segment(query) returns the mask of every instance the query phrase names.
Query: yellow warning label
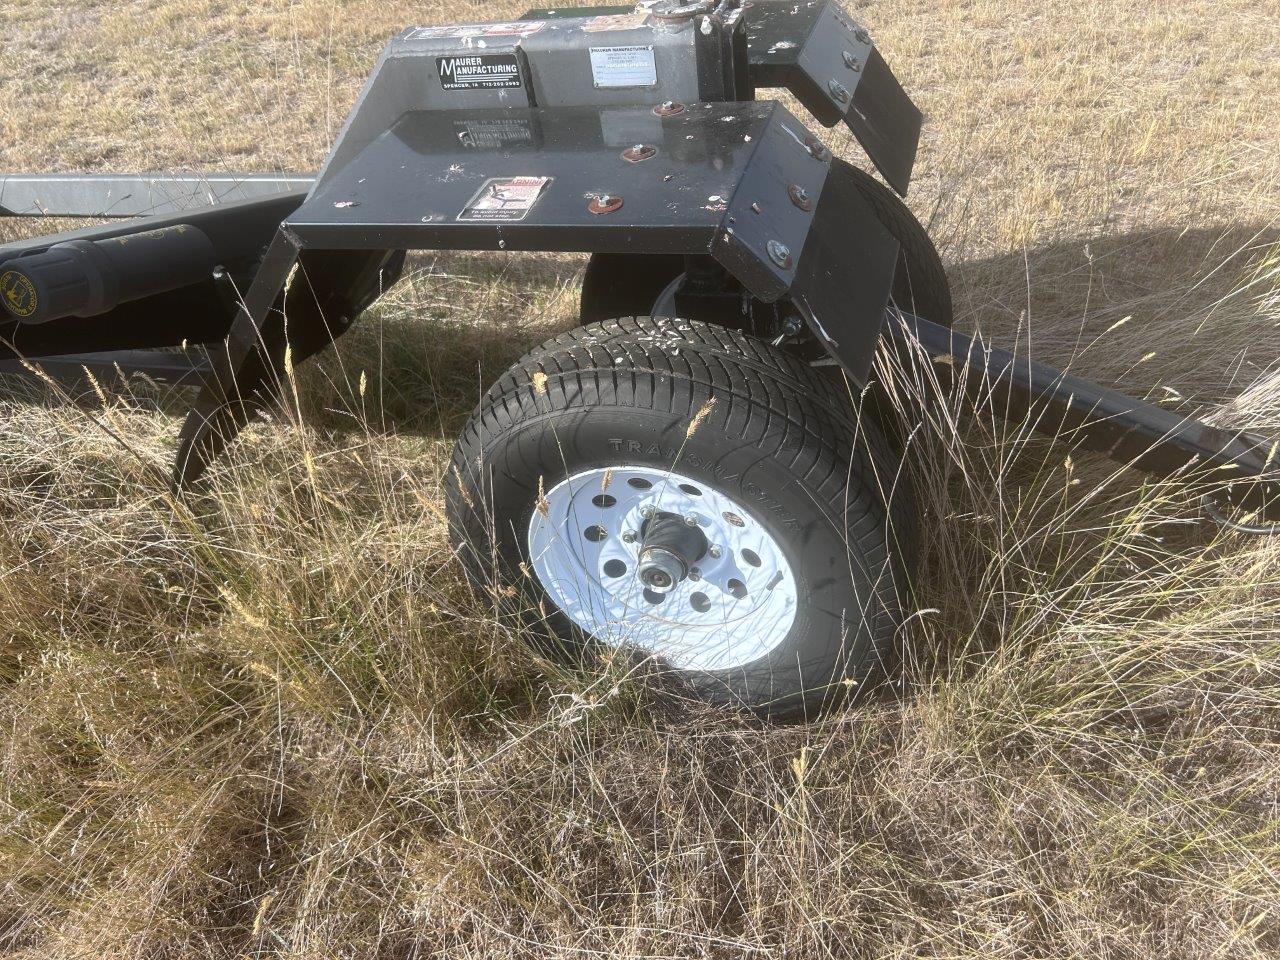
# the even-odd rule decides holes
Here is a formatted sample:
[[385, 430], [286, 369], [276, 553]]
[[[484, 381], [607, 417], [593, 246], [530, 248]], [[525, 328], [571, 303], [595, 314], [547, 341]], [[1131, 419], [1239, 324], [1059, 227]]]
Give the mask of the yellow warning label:
[[19, 272], [10, 270], [0, 275], [0, 298], [8, 311], [18, 318], [27, 318], [34, 314], [38, 306], [37, 292], [29, 278]]

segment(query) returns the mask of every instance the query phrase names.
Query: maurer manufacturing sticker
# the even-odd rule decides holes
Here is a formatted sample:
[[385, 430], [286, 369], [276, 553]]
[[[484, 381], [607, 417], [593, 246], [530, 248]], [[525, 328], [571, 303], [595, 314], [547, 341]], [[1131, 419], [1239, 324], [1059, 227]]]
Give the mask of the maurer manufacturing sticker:
[[628, 88], [657, 86], [657, 77], [654, 50], [653, 46], [636, 46], [590, 47], [589, 52], [595, 88]]
[[516, 54], [495, 54], [438, 57], [436, 61], [441, 85], [444, 90], [463, 90], [501, 88], [518, 88], [522, 86], [520, 66]]

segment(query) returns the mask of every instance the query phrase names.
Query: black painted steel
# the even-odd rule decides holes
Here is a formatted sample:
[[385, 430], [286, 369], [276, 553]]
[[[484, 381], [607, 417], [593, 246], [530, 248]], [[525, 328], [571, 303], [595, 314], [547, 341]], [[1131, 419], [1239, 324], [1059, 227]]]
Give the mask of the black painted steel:
[[786, 88], [826, 127], [845, 122], [883, 176], [901, 195], [907, 193], [924, 119], [872, 43], [870, 35], [844, 12], [837, 2], [792, 3], [787, 0], [755, 0], [744, 11], [750, 78], [754, 86]]
[[1221, 429], [1127, 395], [911, 315], [890, 311], [889, 332], [907, 348], [918, 343], [928, 355], [949, 361], [938, 370], [961, 379], [967, 393], [983, 407], [1003, 419], [1028, 423], [1038, 432], [1150, 474], [1167, 477], [1209, 472], [1215, 486], [1223, 485], [1223, 498], [1237, 507], [1262, 511], [1269, 519], [1280, 520], [1280, 463], [1274, 462], [1275, 442], [1247, 432]]
[[185, 351], [163, 350], [127, 350], [30, 357], [22, 359], [0, 359], [0, 375], [27, 377], [37, 371], [58, 383], [83, 382], [87, 373], [100, 382], [117, 377], [126, 379], [132, 374], [141, 374], [158, 383], [174, 386], [201, 386], [211, 370], [204, 348], [194, 347]]

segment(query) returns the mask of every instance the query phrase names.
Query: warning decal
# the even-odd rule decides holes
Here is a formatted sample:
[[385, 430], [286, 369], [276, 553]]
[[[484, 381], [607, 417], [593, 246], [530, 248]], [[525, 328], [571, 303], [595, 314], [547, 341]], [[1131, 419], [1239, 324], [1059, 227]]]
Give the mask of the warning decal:
[[519, 63], [516, 54], [496, 54], [438, 57], [436, 61], [441, 85], [444, 90], [463, 90], [497, 88], [518, 88], [523, 85]]
[[595, 88], [653, 87], [658, 83], [653, 46], [607, 46], [609, 47], [590, 47], [590, 58]]
[[499, 37], [528, 37], [540, 32], [546, 25], [547, 21], [519, 21], [516, 22], [412, 28], [406, 32], [405, 40], [456, 39]]
[[648, 22], [648, 14], [643, 12], [618, 15], [605, 15], [593, 17], [584, 24], [582, 28], [584, 32], [602, 32], [631, 30], [643, 28]]
[[524, 176], [520, 177], [496, 178], [488, 180], [472, 198], [457, 219], [461, 221], [480, 222], [515, 222], [523, 220], [553, 179], [549, 177]]

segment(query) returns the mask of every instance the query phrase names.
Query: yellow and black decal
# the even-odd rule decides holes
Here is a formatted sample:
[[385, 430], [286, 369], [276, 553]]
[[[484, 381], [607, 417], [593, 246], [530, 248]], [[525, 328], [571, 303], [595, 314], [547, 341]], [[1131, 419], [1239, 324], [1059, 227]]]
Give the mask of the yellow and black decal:
[[35, 286], [27, 276], [15, 270], [8, 270], [0, 273], [0, 300], [9, 313], [20, 319], [31, 317], [38, 308], [38, 296]]

